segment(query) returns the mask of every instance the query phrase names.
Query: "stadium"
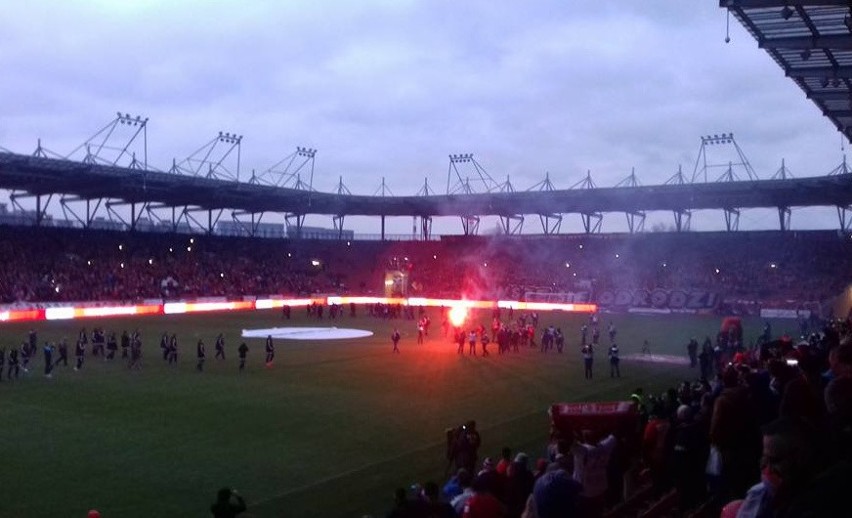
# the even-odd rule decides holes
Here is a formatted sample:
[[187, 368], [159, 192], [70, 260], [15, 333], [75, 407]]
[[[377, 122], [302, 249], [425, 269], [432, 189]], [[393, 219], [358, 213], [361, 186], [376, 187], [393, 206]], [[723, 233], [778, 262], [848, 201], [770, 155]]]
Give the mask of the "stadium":
[[[599, 186], [590, 173], [567, 190], [555, 187], [549, 175], [525, 191], [494, 179], [472, 153], [449, 154], [444, 193], [434, 192], [427, 180], [416, 195], [396, 196], [383, 185], [371, 196], [351, 193], [341, 178], [335, 191], [314, 188], [317, 149], [300, 146], [267, 170], [241, 171], [243, 135], [221, 131], [191, 155], [162, 170], [148, 163], [148, 118], [120, 112], [70, 153], [58, 155], [39, 142], [31, 154], [0, 149], [0, 187], [9, 203], [0, 203], [0, 382], [4, 475], [0, 490], [0, 516], [144, 516], [351, 517], [406, 516], [517, 517], [832, 516], [846, 504], [843, 489], [850, 479], [852, 264], [852, 178], [845, 161], [824, 176], [796, 177], [783, 167], [770, 178], [757, 175], [731, 132], [703, 135], [691, 175], [681, 169], [664, 183], [640, 184], [635, 172], [611, 186]], [[852, 12], [845, 1], [721, 0], [722, 11], [746, 30], [848, 142], [852, 137]], [[799, 229], [793, 217], [816, 207], [837, 215], [831, 228]], [[757, 209], [773, 214], [774, 229], [740, 230], [740, 215]], [[369, 236], [344, 227], [357, 217], [380, 229]], [[718, 230], [694, 230], [698, 212], [718, 219]], [[395, 218], [413, 222], [409, 234], [390, 233], [385, 224]], [[605, 219], [624, 220], [624, 231], [606, 232]], [[733, 157], [718, 164], [712, 157], [720, 149]], [[666, 224], [646, 230], [653, 218]]]

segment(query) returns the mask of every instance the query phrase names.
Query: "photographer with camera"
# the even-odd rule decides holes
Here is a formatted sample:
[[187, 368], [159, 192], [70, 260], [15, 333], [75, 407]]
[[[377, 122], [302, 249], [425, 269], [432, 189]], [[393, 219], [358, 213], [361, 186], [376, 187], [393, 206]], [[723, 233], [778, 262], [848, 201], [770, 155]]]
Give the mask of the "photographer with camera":
[[[217, 495], [217, 499], [215, 503], [211, 505], [210, 510], [214, 518], [233, 518], [247, 510], [247, 507], [243, 498], [235, 490], [225, 487], [218, 491]], [[232, 502], [232, 496], [236, 501], [236, 503]]]
[[448, 438], [448, 446], [447, 453], [448, 461], [455, 464], [456, 470], [464, 468], [471, 473], [475, 473], [475, 467], [477, 462], [478, 452], [481, 442], [481, 438], [476, 428], [476, 422], [472, 420], [457, 428], [447, 430]]

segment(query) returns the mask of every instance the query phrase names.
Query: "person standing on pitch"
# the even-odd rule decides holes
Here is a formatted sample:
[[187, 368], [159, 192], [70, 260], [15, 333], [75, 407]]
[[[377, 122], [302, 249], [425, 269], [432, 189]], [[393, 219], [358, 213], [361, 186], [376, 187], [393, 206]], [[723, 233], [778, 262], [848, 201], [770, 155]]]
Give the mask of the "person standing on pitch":
[[650, 354], [651, 352], [649, 343], [647, 339], [645, 339], [642, 345], [641, 353], [644, 354]]
[[122, 358], [124, 359], [128, 358], [128, 352], [130, 345], [130, 337], [127, 331], [128, 330], [124, 330], [121, 336], [121, 340]]
[[36, 345], [31, 351], [30, 346], [27, 342], [23, 342], [20, 348], [20, 355], [22, 364], [22, 368], [25, 373], [29, 373], [29, 363], [31, 355], [36, 354], [37, 350]]
[[50, 378], [52, 377], [53, 362], [52, 359], [54, 347], [50, 342], [46, 342], [43, 348], [45, 367], [45, 377]]
[[13, 370], [15, 379], [19, 377], [18, 351], [16, 348], [12, 347], [9, 352], [8, 357], [8, 365], [7, 378], [10, 382], [12, 380], [12, 376]]
[[61, 362], [66, 368], [68, 365], [68, 350], [67, 339], [63, 337], [59, 344], [58, 351], [59, 357], [55, 363], [55, 365], [59, 365]]
[[1, 347], [3, 348], [0, 348], [0, 381], [2, 381], [4, 367], [5, 363], [6, 351], [5, 347]]
[[271, 335], [267, 336], [265, 348], [266, 352], [266, 361], [265, 363], [267, 368], [272, 367], [273, 362], [275, 353], [274, 348], [273, 340]]
[[76, 365], [74, 370], [79, 371], [83, 367], [85, 356], [85, 342], [81, 339], [79, 337], [75, 347]]
[[206, 358], [206, 353], [205, 346], [203, 340], [199, 339], [197, 345], [197, 361], [198, 359], [197, 368], [197, 372], [202, 372], [204, 363]]
[[242, 371], [244, 370], [246, 360], [246, 356], [249, 349], [246, 343], [242, 342], [238, 349], [239, 361], [239, 370]]
[[169, 352], [169, 339], [168, 334], [164, 332], [161, 337], [160, 346], [164, 362], [168, 360]]
[[584, 362], [584, 374], [586, 379], [593, 379], [593, 374], [592, 370], [593, 366], [593, 350], [591, 345], [587, 344], [582, 349], [582, 354]]
[[108, 352], [107, 351], [106, 360], [113, 360], [115, 356], [116, 352], [118, 348], [116, 335], [114, 331], [111, 331], [108, 337], [107, 342], [106, 348]]
[[392, 352], [394, 352], [399, 353], [400, 351], [398, 348], [398, 344], [400, 340], [401, 337], [399, 331], [395, 328], [391, 336], [391, 339], [393, 344], [393, 348]]
[[177, 364], [178, 356], [178, 342], [176, 334], [172, 334], [168, 344], [167, 354], [168, 364], [171, 365], [172, 363]]
[[225, 360], [225, 351], [224, 349], [225, 345], [224, 338], [222, 332], [216, 337], [215, 348], [215, 358]]
[[130, 361], [127, 369], [136, 370], [141, 370], [141, 348], [142, 346], [141, 335], [138, 329], [133, 334], [130, 347]]
[[610, 362], [610, 374], [611, 378], [616, 377], [620, 377], [620, 370], [619, 365], [620, 361], [619, 356], [619, 350], [617, 344], [612, 343], [608, 353]]
[[87, 332], [85, 328], [82, 328], [79, 333], [78, 336], [78, 341], [82, 342], [84, 351], [88, 343], [88, 337]]
[[471, 330], [468, 336], [469, 350], [469, 354], [476, 355], [476, 346], [477, 336], [475, 330]]

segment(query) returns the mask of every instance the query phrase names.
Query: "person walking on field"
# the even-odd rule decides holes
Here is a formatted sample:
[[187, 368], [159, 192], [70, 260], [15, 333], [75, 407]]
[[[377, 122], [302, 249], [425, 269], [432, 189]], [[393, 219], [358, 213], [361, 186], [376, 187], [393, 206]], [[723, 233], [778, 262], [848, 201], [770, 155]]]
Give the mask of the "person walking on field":
[[220, 333], [216, 338], [215, 347], [215, 358], [225, 360], [225, 348], [224, 350], [225, 344], [223, 334]]
[[399, 331], [395, 328], [391, 336], [391, 339], [393, 344], [393, 348], [392, 352], [399, 353], [400, 351], [398, 348], [398, 344], [400, 340], [401, 337]]
[[244, 342], [242, 342], [238, 349], [239, 361], [240, 361], [239, 366], [239, 371], [243, 371], [245, 367], [246, 358], [248, 350], [249, 350], [247, 344]]
[[273, 364], [275, 353], [273, 341], [272, 336], [268, 335], [266, 342], [265, 348], [266, 352], [266, 360], [265, 364], [267, 368], [271, 368]]
[[593, 374], [592, 370], [593, 366], [593, 350], [591, 345], [587, 345], [582, 348], [582, 354], [584, 362], [584, 374], [586, 379], [593, 379]]
[[175, 364], [176, 366], [178, 359], [178, 342], [176, 334], [172, 334], [169, 342], [167, 355], [168, 365]]
[[68, 365], [68, 347], [66, 338], [63, 337], [59, 344], [58, 353], [59, 357], [55, 363], [55, 365], [59, 365], [61, 362], [66, 368]]
[[44, 373], [45, 377], [50, 378], [52, 377], [52, 370], [54, 365], [52, 359], [54, 350], [54, 346], [49, 342], [46, 342], [43, 348], [44, 358]]
[[85, 356], [85, 343], [79, 338], [75, 346], [76, 365], [74, 369], [75, 371], [79, 371], [83, 367]]
[[197, 345], [197, 358], [198, 362], [196, 367], [198, 372], [202, 372], [203, 368], [206, 358], [206, 349], [203, 340], [199, 339]]
[[613, 343], [609, 350], [610, 370], [610, 374], [611, 378], [616, 377], [620, 377], [620, 370], [619, 363], [620, 365], [619, 350], [617, 344]]

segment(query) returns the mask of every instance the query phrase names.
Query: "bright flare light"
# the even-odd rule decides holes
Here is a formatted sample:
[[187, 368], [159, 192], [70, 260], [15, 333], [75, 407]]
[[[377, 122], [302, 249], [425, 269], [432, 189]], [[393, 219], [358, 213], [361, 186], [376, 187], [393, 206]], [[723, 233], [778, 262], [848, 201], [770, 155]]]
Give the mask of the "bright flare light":
[[453, 326], [457, 327], [461, 327], [465, 321], [467, 317], [468, 312], [467, 308], [461, 305], [457, 305], [452, 307], [449, 311], [449, 318]]

